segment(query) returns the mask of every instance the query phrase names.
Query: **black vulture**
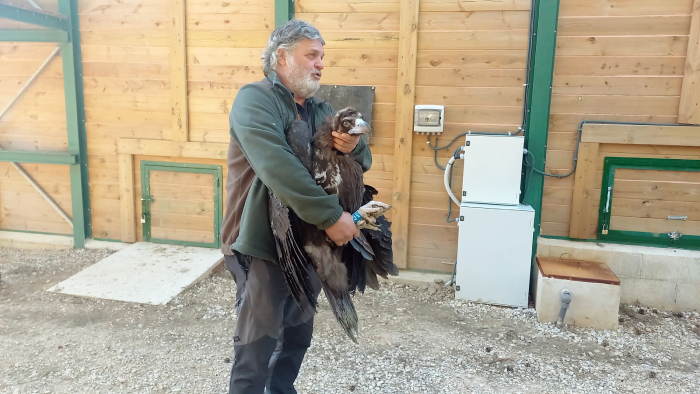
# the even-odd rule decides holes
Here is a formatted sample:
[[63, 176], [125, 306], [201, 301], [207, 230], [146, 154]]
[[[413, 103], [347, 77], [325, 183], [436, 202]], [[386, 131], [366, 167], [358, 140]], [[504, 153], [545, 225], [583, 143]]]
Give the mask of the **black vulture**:
[[316, 308], [316, 303], [311, 290], [307, 268], [309, 263], [313, 265], [322, 282], [322, 287], [337, 320], [350, 338], [355, 342], [358, 328], [358, 319], [351, 297], [358, 290], [363, 293], [366, 287], [379, 288], [378, 276], [398, 275], [398, 269], [393, 261], [390, 221], [383, 215], [391, 206], [373, 200], [378, 190], [364, 184], [362, 167], [354, 158], [335, 149], [332, 131], [351, 134], [361, 134], [369, 131], [369, 126], [357, 110], [346, 108], [324, 120], [315, 134], [306, 122], [295, 120], [285, 130], [287, 141], [293, 152], [317, 182], [328, 193], [337, 195], [341, 206], [345, 212], [354, 213], [354, 219], [362, 232], [347, 245], [337, 246], [322, 230], [303, 221], [273, 193], [269, 190], [269, 216], [277, 247], [278, 257], [291, 293], [300, 307], [304, 296]]

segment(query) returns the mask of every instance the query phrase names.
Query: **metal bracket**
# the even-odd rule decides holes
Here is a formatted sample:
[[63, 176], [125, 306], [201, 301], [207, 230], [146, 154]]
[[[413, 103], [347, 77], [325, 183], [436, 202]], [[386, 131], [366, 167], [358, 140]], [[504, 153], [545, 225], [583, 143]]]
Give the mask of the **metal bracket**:
[[672, 231], [668, 233], [669, 238], [670, 238], [676, 241], [680, 239], [681, 238], [683, 234], [678, 231]]

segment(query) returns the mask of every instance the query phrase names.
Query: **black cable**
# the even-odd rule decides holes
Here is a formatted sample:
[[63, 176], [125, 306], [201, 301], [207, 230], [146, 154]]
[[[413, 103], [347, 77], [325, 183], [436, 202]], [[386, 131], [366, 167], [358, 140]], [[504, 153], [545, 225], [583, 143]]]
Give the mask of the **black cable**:
[[[459, 215], [454, 219], [450, 219], [450, 218], [452, 211], [452, 204], [453, 202], [451, 198], [448, 198], [448, 202], [449, 206], [448, 205], [447, 223], [457, 222], [459, 219]], [[451, 190], [452, 184], [452, 173], [455, 165], [451, 165], [450, 168], [449, 176], [449, 180], [448, 184]], [[459, 157], [459, 152], [461, 151], [461, 147], [460, 146], [453, 154], [453, 158], [458, 159]]]

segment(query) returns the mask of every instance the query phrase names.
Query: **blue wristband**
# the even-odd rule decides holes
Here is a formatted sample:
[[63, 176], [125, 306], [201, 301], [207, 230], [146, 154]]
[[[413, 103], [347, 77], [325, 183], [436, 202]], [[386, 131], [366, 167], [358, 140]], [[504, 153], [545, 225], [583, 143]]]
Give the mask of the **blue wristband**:
[[360, 211], [357, 211], [352, 215], [354, 223], [357, 223], [361, 218], [362, 220], [362, 215], [358, 212]]

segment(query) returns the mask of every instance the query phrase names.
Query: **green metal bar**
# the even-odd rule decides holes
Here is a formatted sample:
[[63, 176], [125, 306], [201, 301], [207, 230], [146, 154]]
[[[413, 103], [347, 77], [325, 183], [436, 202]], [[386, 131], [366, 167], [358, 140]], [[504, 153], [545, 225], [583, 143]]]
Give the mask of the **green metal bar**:
[[75, 165], [71, 166], [71, 193], [72, 199], [75, 247], [84, 248], [85, 239], [92, 236], [87, 147], [83, 88], [82, 61], [78, 20], [78, 7], [77, 0], [59, 0], [59, 12], [68, 17], [69, 31], [73, 41], [60, 44], [63, 61], [64, 83], [68, 137], [68, 148], [70, 152], [78, 155], [80, 161]]
[[66, 17], [52, 15], [27, 9], [4, 4], [0, 4], [0, 17], [12, 20], [44, 27], [67, 31], [69, 27], [68, 21]]
[[53, 164], [70, 165], [78, 163], [78, 155], [66, 152], [50, 152], [28, 151], [22, 151], [16, 150], [14, 151], [0, 150], [0, 162], [34, 163], [39, 164]]
[[69, 42], [69, 36], [67, 32], [62, 30], [50, 29], [32, 30], [34, 29], [0, 29], [0, 42]]
[[295, 13], [294, 4], [294, 0], [275, 0], [275, 27], [279, 27], [290, 20], [294, 19]]
[[[544, 172], [547, 147], [547, 140], [550, 112], [551, 96], [556, 44], [556, 36], [559, 8], [559, 0], [535, 0], [535, 6], [533, 32], [530, 59], [530, 76], [529, 97], [526, 118], [526, 148], [535, 156], [533, 166]], [[537, 239], [541, 230], [541, 217], [543, 193], [544, 176], [532, 170], [527, 180], [528, 184], [528, 193], [523, 203], [532, 206], [535, 211], [531, 273], [533, 278], [536, 269], [534, 259], [537, 248]]]

